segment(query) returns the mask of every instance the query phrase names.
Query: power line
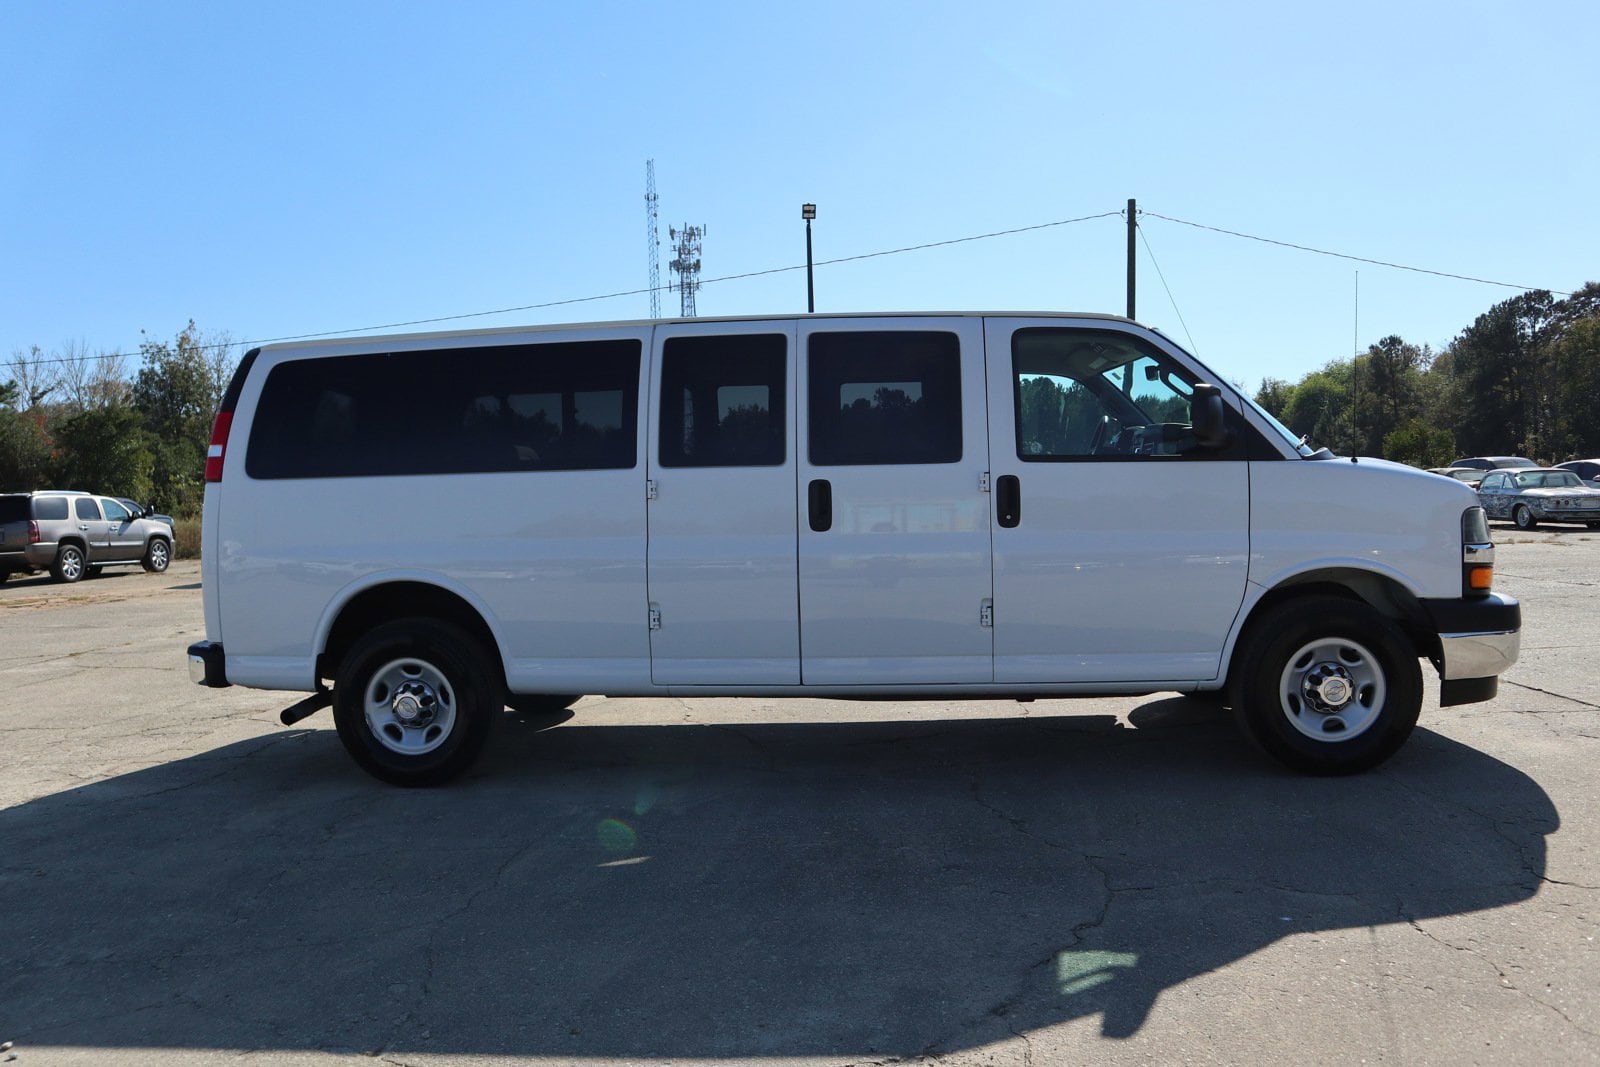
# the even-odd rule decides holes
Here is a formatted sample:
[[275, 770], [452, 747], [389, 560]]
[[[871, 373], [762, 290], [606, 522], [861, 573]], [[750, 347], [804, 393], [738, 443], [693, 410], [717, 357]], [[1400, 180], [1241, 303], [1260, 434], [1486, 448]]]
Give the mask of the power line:
[[[554, 308], [648, 294], [654, 295], [670, 285], [641, 288], [486, 310], [341, 329], [199, 346], [201, 350], [253, 347], [273, 343], [362, 334]], [[1141, 210], [1140, 218], [1156, 218], [1191, 227], [1319, 255], [1384, 266], [1400, 270], [1530, 292], [1538, 288], [1410, 266], [1282, 241]], [[1123, 217], [1121, 209], [998, 231], [818, 261], [815, 266], [835, 265], [1009, 236], [1106, 218]], [[701, 280], [701, 285], [735, 281], [807, 269], [803, 263], [740, 273]], [[80, 362], [79, 358], [49, 358], [30, 361], [34, 366]], [[117, 352], [84, 357], [88, 359], [133, 358], [143, 353]], [[1545, 290], [1559, 296], [1572, 296], [1569, 291]]]
[[[1389, 267], [1394, 269], [1530, 292], [1541, 288], [1497, 281], [1439, 271], [1336, 252], [1284, 241], [1267, 238], [1141, 210], [1140, 217], [1152, 217], [1200, 229], [1287, 248], [1331, 257]], [[1570, 292], [1548, 289], [1552, 294], [1560, 296], [1572, 296]]]
[[[670, 285], [643, 288], [474, 312], [440, 316], [352, 328], [198, 346], [202, 350], [238, 347], [245, 348], [274, 343], [384, 331], [579, 304], [659, 292], [674, 287]], [[1110, 217], [1120, 217], [1120, 210], [975, 235], [819, 261], [814, 265], [821, 266], [852, 262], [1001, 237]], [[704, 279], [699, 282], [699, 286], [804, 270], [805, 263]], [[104, 353], [86, 358], [96, 359], [131, 358], [141, 353]], [[32, 365], [73, 362], [77, 359], [56, 359], [32, 360]]]
[[1199, 356], [1199, 350], [1195, 343], [1167, 282], [1157, 260], [1143, 227], [1135, 227], [1156, 270], [1181, 325], [1189, 342], [1190, 351]]

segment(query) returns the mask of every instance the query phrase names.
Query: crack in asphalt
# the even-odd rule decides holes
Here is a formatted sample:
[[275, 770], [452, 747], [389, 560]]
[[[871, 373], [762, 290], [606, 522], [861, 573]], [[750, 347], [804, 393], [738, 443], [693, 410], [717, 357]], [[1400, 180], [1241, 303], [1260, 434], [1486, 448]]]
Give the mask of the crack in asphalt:
[[[1506, 685], [1567, 701], [1577, 704], [1587, 709], [1600, 710], [1600, 704], [1594, 703], [1560, 693], [1508, 679], [1502, 679]], [[1533, 710], [1522, 710], [1512, 709], [1514, 714], [1535, 716], [1550, 713]], [[1566, 713], [1564, 709], [1549, 709], [1558, 713]]]

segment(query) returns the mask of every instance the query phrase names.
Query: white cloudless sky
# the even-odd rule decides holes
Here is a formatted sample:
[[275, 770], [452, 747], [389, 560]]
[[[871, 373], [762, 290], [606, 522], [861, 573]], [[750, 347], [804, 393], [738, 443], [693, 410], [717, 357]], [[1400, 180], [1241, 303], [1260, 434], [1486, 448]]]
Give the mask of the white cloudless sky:
[[[1600, 278], [1600, 143], [1592, 124], [1600, 93], [1600, 7], [1588, 2], [1275, 4], [873, 3], [297, 3], [0, 3], [0, 361], [31, 346], [135, 352], [142, 333], [168, 340], [189, 320], [247, 342], [456, 316], [427, 329], [639, 318], [648, 315], [644, 161], [656, 160], [664, 283], [670, 280], [667, 226], [704, 225], [701, 316], [803, 312], [804, 269], [720, 282], [724, 277], [805, 264], [801, 202], [814, 202], [817, 310], [1125, 310], [1125, 201], [1142, 210], [1137, 316], [1193, 348], [1222, 375], [1253, 388], [1266, 376], [1293, 379], [1391, 334], [1439, 348], [1513, 289], [1322, 256], [1182, 225], [1154, 214], [1354, 256], [1561, 292]], [[1109, 217], [842, 263], [826, 261], [1097, 215]], [[663, 314], [677, 313], [677, 294], [661, 294]]]

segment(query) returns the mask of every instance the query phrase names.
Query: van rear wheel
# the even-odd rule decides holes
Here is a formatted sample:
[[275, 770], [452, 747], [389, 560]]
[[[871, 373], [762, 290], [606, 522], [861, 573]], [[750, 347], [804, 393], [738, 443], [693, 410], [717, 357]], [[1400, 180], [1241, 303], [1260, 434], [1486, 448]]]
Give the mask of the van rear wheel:
[[411, 617], [379, 625], [355, 642], [341, 664], [335, 683], [334, 716], [341, 742], [358, 764], [377, 778], [402, 786], [430, 786], [445, 783], [466, 770], [481, 751], [500, 706], [499, 669], [479, 643], [457, 625], [436, 619]]
[[1266, 752], [1293, 769], [1310, 774], [1339, 775], [1369, 770], [1392, 755], [1412, 733], [1420, 711], [1422, 687], [1417, 651], [1403, 630], [1365, 604], [1331, 596], [1311, 596], [1279, 604], [1253, 623], [1234, 673], [1234, 709], [1243, 730]]
[[69, 583], [78, 581], [84, 577], [87, 569], [83, 550], [76, 545], [68, 543], [60, 546], [51, 567], [51, 574], [56, 580]]

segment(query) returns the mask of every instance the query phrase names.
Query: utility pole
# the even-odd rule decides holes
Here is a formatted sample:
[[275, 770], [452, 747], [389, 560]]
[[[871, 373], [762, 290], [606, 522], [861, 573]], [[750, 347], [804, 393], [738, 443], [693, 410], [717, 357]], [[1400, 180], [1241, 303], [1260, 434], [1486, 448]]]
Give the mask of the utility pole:
[[1136, 318], [1136, 246], [1137, 212], [1135, 199], [1130, 198], [1127, 202], [1127, 238], [1126, 269], [1127, 273], [1126, 284], [1126, 316], [1130, 319]]
[[802, 216], [806, 224], [806, 252], [808, 307], [808, 313], [814, 313], [814, 294], [811, 222], [816, 218], [816, 204], [807, 203], [802, 205]]

